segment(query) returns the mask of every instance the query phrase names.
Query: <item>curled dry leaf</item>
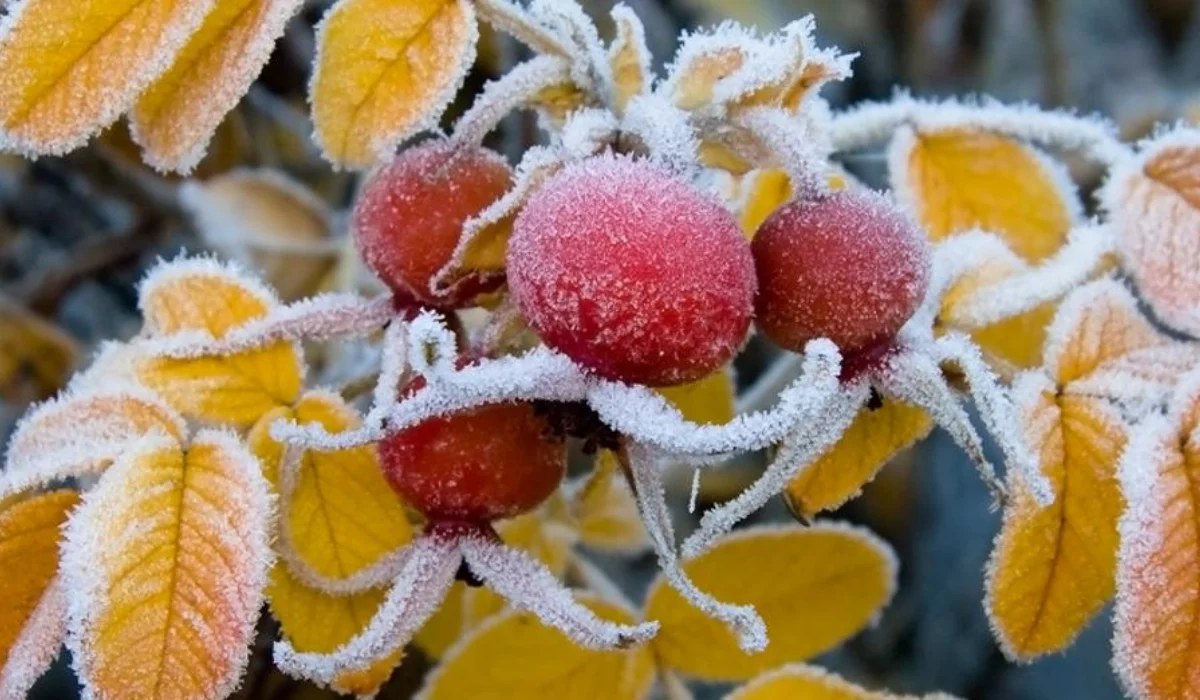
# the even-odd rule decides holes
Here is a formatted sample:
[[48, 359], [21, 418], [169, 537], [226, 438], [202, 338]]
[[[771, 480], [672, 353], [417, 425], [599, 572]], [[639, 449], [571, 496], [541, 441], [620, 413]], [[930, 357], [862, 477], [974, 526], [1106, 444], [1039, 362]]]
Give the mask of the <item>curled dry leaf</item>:
[[391, 0], [341, 0], [329, 11], [318, 28], [318, 53], [310, 89], [315, 137], [327, 158], [336, 164], [353, 168], [367, 168], [388, 157], [403, 139], [436, 123], [436, 119], [458, 89], [475, 55], [478, 32], [473, 5], [467, 0], [417, 0], [398, 4]]
[[1117, 482], [1116, 468], [1127, 441], [1125, 422], [1110, 401], [1089, 389], [1089, 378], [1134, 352], [1167, 343], [1139, 314], [1133, 297], [1116, 281], [1102, 279], [1076, 291], [1064, 302], [1053, 324], [1046, 344], [1045, 371], [1020, 375], [1013, 388], [1027, 443], [1037, 452], [1040, 471], [1052, 488], [1054, 501], [1040, 506], [1026, 475], [1014, 469], [1009, 478], [1011, 497], [988, 569], [986, 606], [1001, 645], [1008, 657], [1025, 660], [1065, 648], [1112, 597], [1117, 553], [1117, 520], [1125, 506]]
[[[138, 378], [187, 416], [248, 427], [275, 406], [292, 404], [299, 396], [304, 370], [297, 347], [281, 340], [263, 348], [229, 355], [186, 358], [153, 357], [138, 362]], [[165, 263], [149, 273], [140, 290], [140, 304], [145, 320], [144, 334], [153, 337], [194, 334], [198, 341], [219, 338], [246, 322], [262, 317], [278, 305], [273, 293], [259, 282], [231, 266], [204, 259]]]
[[782, 664], [805, 660], [837, 645], [872, 620], [890, 599], [894, 590], [897, 565], [890, 547], [865, 531], [835, 524], [820, 524], [810, 527], [750, 528], [734, 533], [697, 558], [684, 563], [684, 569], [700, 588], [721, 600], [754, 606], [768, 626], [769, 644], [761, 653], [748, 654], [740, 650], [737, 640], [725, 625], [702, 614], [659, 578], [650, 589], [645, 608], [646, 618], [659, 621], [661, 630], [652, 643], [660, 662], [684, 674], [707, 680], [744, 680]]
[[198, 29], [187, 41], [170, 67], [138, 99], [130, 115], [131, 130], [134, 140], [142, 146], [144, 161], [161, 170], [189, 172], [199, 163], [218, 126], [246, 92], [265, 64], [288, 21], [302, 7], [302, 0], [216, 0], [215, 6]]
[[223, 255], [251, 266], [262, 274], [284, 301], [290, 302], [315, 294], [337, 263], [339, 241], [333, 240], [331, 213], [326, 205], [304, 186], [277, 170], [238, 170], [203, 181], [192, 181], [184, 184], [180, 191], [181, 204], [187, 209], [202, 237]]
[[1128, 505], [1119, 524], [1120, 544], [1114, 624], [1114, 667], [1131, 695], [1146, 700], [1162, 700], [1200, 696], [1200, 647], [1194, 642], [1200, 635], [1200, 535], [1195, 494], [1200, 490], [1200, 374], [1193, 372], [1182, 381], [1165, 418], [1155, 416], [1137, 429], [1119, 468], [1120, 485]]
[[214, 7], [214, 0], [179, 2], [172, 0], [116, 0], [82, 3], [72, 0], [22, 0], [12, 5], [0, 26], [0, 64], [6, 68], [0, 76], [0, 145], [29, 154], [61, 154], [79, 147], [133, 105], [137, 96], [169, 67], [186, 42]]
[[[655, 677], [655, 659], [648, 644], [615, 651], [599, 651], [578, 646], [558, 630], [543, 625], [529, 612], [509, 612], [494, 617], [473, 631], [448, 652], [437, 670], [426, 678], [425, 685], [417, 697], [423, 700], [461, 700], [486, 697], [551, 697], [561, 700], [600, 700], [604, 698], [640, 698], [646, 696]], [[619, 605], [588, 594], [579, 594], [580, 601], [601, 618], [626, 625], [636, 624], [635, 613]]]
[[[0, 614], [0, 697], [11, 698], [24, 697], [34, 681], [49, 665], [57, 655], [64, 638], [65, 614], [60, 604], [45, 600], [47, 596], [60, 596], [55, 580], [58, 570], [60, 530], [80, 498], [75, 491], [63, 489], [0, 504], [0, 566], [6, 573], [0, 581], [0, 598], [6, 602]], [[47, 602], [54, 607], [57, 619], [38, 620], [46, 611]]]
[[70, 519], [63, 548], [63, 578], [71, 601], [68, 642], [77, 672], [88, 693], [98, 698], [115, 696], [223, 698], [235, 689], [247, 660], [271, 560], [269, 541], [270, 496], [256, 460], [231, 434], [202, 431], [185, 448], [172, 438], [150, 437], [114, 465]]
[[1140, 293], [1163, 322], [1181, 331], [1200, 336], [1200, 273], [1194, 263], [1200, 256], [1200, 156], [1200, 130], [1181, 128], [1154, 139], [1144, 145], [1138, 157], [1114, 171], [1101, 193], [1102, 201], [1117, 227], [1121, 261], [1136, 281]]
[[1001, 236], [1012, 250], [1031, 263], [1052, 256], [1064, 243], [1069, 230], [1082, 214], [1077, 193], [1062, 167], [1028, 145], [996, 133], [959, 128], [918, 131], [906, 127], [897, 132], [887, 155], [894, 194], [912, 209], [934, 242], [977, 228]]

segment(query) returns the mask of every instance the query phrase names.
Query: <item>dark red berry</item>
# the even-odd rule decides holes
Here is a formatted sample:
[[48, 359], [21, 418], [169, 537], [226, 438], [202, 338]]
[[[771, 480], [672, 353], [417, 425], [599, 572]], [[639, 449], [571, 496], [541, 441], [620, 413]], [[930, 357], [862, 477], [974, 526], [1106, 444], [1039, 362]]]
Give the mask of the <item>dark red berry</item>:
[[356, 245], [365, 262], [398, 297], [407, 297], [427, 306], [459, 309], [481, 293], [495, 289], [502, 282], [499, 277], [470, 276], [459, 282], [445, 295], [439, 297], [431, 288], [432, 279], [450, 260], [460, 238], [463, 224], [503, 195], [511, 185], [511, 169], [499, 155], [482, 148], [454, 148], [449, 142], [437, 140], [425, 143], [399, 153], [392, 162], [375, 173], [363, 189], [354, 209], [353, 224]]
[[747, 332], [752, 315], [755, 280], [750, 250], [732, 215], [714, 200], [649, 161], [603, 155], [569, 167], [535, 193], [518, 216], [508, 250], [507, 273], [513, 297], [535, 331], [548, 344], [602, 377], [647, 385], [672, 385], [700, 379], [718, 369], [735, 355]]
[[752, 245], [759, 286], [756, 302], [756, 322], [760, 330], [780, 346], [801, 352], [808, 341], [822, 337], [830, 339], [848, 356], [890, 341], [918, 308], [928, 287], [930, 271], [930, 248], [918, 226], [885, 196], [865, 190], [846, 190], [787, 204], [772, 214], [758, 231]]

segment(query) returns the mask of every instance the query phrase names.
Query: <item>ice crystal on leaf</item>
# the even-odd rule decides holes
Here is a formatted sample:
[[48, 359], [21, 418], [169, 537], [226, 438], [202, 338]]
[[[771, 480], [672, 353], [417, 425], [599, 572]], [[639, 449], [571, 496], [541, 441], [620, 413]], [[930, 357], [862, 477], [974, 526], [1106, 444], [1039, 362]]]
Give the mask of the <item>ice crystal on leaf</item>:
[[[849, 75], [852, 57], [814, 43], [814, 20], [800, 19], [769, 35], [728, 23], [686, 35], [662, 76], [655, 75], [639, 17], [623, 4], [612, 11], [615, 36], [608, 42], [579, 5], [568, 0], [337, 0], [319, 26], [310, 96], [316, 144], [334, 165], [367, 170], [395, 159], [402, 141], [435, 126], [455, 96], [477, 49], [478, 20], [527, 44], [534, 56], [486, 84], [447, 135], [420, 150], [476, 153], [507, 176], [509, 167], [481, 145], [511, 112], [535, 111], [542, 144], [526, 149], [513, 172], [467, 211], [439, 211], [444, 188], [461, 193], [455, 174], [409, 173], [428, 191], [430, 215], [453, 223], [404, 288], [369, 299], [343, 290], [310, 297], [328, 260], [342, 253], [335, 213], [310, 192], [270, 171], [185, 183], [176, 194], [208, 242], [239, 259], [182, 258], [158, 265], [138, 295], [145, 326], [129, 343], [109, 343], [60, 396], [29, 411], [12, 438], [0, 473], [0, 564], [14, 536], [32, 532], [30, 567], [0, 589], [14, 599], [0, 637], [0, 696], [24, 694], [65, 640], [87, 693], [220, 697], [236, 687], [263, 600], [280, 625], [274, 661], [285, 673], [366, 697], [379, 691], [411, 640], [445, 660], [426, 681], [424, 697], [462, 697], [480, 659], [529, 650], [521, 679], [500, 674], [516, 694], [554, 687], [563, 663], [642, 691], [677, 674], [721, 681], [752, 681], [731, 697], [756, 697], [776, 687], [868, 696], [826, 674], [798, 665], [867, 624], [892, 595], [896, 565], [889, 549], [863, 532], [820, 523], [812, 518], [853, 498], [890, 457], [941, 426], [963, 449], [1004, 509], [987, 577], [988, 614], [1010, 658], [1031, 659], [1064, 648], [1115, 595], [1115, 665], [1140, 698], [1198, 688], [1189, 640], [1200, 622], [1169, 612], [1194, 605], [1198, 556], [1187, 499], [1174, 497], [1194, 488], [1200, 287], [1195, 272], [1200, 134], [1180, 126], [1131, 149], [1100, 119], [986, 101], [893, 100], [835, 113], [817, 93]], [[96, 7], [69, 8], [58, 0], [20, 0], [0, 25], [0, 145], [29, 154], [61, 153], [128, 112], [149, 161], [157, 167], [186, 169], [195, 163], [216, 123], [239, 100], [297, 2], [142, 3], [102, 33]], [[742, 453], [773, 449], [769, 465], [749, 485], [703, 512], [695, 531], [678, 536], [664, 476], [673, 465], [695, 469], [693, 507], [710, 471]], [[574, 546], [656, 555], [662, 572], [640, 611]], [[748, 334], [760, 333], [784, 349], [739, 398], [729, 364]], [[1110, 172], [1096, 220], [1088, 220], [1060, 156], [1065, 150]], [[833, 160], [866, 149], [884, 153], [892, 193], [870, 193]], [[315, 342], [352, 341], [364, 373], [343, 394], [314, 385], [345, 374]], [[810, 527], [735, 529], [778, 494]], [[403, 252], [382, 226], [357, 252], [382, 271]], [[592, 471], [561, 485], [567, 438], [594, 454]], [[990, 463], [970, 405], [1002, 452], [1003, 470]], [[486, 295], [456, 295], [466, 281], [488, 279]], [[385, 199], [405, 196], [405, 182], [379, 181]], [[241, 265], [294, 284], [279, 291]], [[40, 61], [48, 36], [70, 49]], [[465, 516], [445, 504], [483, 504]]]

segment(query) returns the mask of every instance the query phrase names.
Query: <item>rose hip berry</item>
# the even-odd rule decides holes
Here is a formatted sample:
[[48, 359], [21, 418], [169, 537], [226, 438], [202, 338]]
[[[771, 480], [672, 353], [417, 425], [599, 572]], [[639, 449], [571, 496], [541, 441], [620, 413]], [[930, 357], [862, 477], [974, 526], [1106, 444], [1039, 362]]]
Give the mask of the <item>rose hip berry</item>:
[[502, 281], [497, 277], [472, 276], [460, 281], [444, 295], [436, 295], [431, 288], [431, 280], [450, 259], [457, 245], [464, 223], [503, 195], [511, 185], [511, 169], [499, 155], [482, 148], [455, 148], [449, 141], [431, 141], [399, 153], [392, 162], [378, 171], [364, 187], [353, 213], [353, 226], [356, 245], [365, 262], [398, 297], [412, 299], [427, 306], [449, 309], [464, 306], [481, 293], [495, 289]]
[[837, 344], [849, 361], [858, 353], [871, 354], [890, 341], [918, 308], [928, 287], [930, 271], [930, 249], [920, 229], [885, 196], [869, 191], [840, 191], [814, 199], [790, 202], [772, 214], [758, 231], [752, 247], [760, 289], [756, 302], [756, 322], [760, 330], [777, 344], [793, 351], [802, 351], [809, 340], [825, 337]]
[[565, 467], [565, 443], [562, 438], [551, 435], [548, 423], [527, 403], [511, 403], [484, 407], [467, 412], [431, 419], [388, 435], [379, 444], [379, 452], [385, 476], [394, 489], [414, 508], [433, 523], [458, 522], [482, 524], [530, 511], [552, 494], [563, 478]]
[[756, 285], [750, 249], [731, 214], [715, 201], [651, 162], [618, 156], [599, 156], [566, 168], [532, 196], [517, 218], [508, 248], [507, 267], [510, 290], [523, 315], [546, 343], [604, 378], [657, 386], [680, 384], [708, 375], [734, 357], [750, 326]]

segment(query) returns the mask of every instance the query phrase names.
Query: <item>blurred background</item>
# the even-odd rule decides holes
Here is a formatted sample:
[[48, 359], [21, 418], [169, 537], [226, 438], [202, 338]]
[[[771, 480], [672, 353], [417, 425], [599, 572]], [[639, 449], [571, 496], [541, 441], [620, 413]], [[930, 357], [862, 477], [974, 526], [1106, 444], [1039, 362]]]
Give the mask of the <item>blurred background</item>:
[[[329, 3], [315, 0], [295, 19], [254, 89], [226, 121], [190, 185], [144, 168], [123, 126], [115, 126], [82, 152], [32, 162], [0, 155], [0, 439], [30, 404], [53, 395], [105, 338], [127, 338], [137, 330], [136, 283], [158, 257], [211, 250], [253, 263], [290, 299], [331, 288], [370, 288], [345, 244], [344, 215], [358, 183], [352, 174], [333, 172], [310, 144], [304, 98], [313, 47], [313, 26]], [[979, 94], [1103, 114], [1116, 122], [1128, 140], [1148, 135], [1156, 122], [1200, 119], [1200, 0], [627, 0], [647, 25], [647, 39], [659, 65], [671, 59], [678, 32], [729, 18], [771, 30], [807, 13], [815, 14], [820, 43], [859, 53], [853, 78], [824, 92], [838, 109], [864, 100], [885, 99], [900, 85], [921, 96]], [[936, 434], [917, 449], [898, 457], [865, 493], [836, 516], [864, 523], [894, 543], [901, 560], [901, 591], [878, 625], [818, 662], [871, 685], [912, 693], [941, 690], [972, 699], [1120, 698], [1109, 664], [1109, 621], [1100, 617], [1069, 652], [1022, 668], [1007, 664], [994, 644], [982, 606], [982, 570], [1000, 521], [973, 470], [943, 435]], [[478, 64], [468, 79], [467, 96], [524, 57], [517, 44], [486, 33]], [[241, 696], [270, 698], [323, 697], [316, 690], [282, 679], [256, 662]], [[247, 167], [282, 171], [307, 187], [316, 198], [260, 191], [228, 174]], [[532, 118], [516, 117], [507, 121], [489, 144], [514, 158], [538, 138]], [[610, 564], [636, 600], [655, 569], [650, 558]], [[704, 498], [718, 501], [762, 464], [753, 456], [726, 478], [707, 481]], [[405, 698], [426, 666], [419, 654], [411, 655], [383, 696]], [[35, 690], [39, 698], [70, 698], [76, 692], [64, 661]], [[739, 362], [739, 383], [747, 386], [772, 358], [769, 348], [754, 346]], [[881, 158], [864, 153], [845, 166], [880, 187]], [[585, 0], [607, 36], [612, 2]], [[1100, 175], [1079, 164], [1073, 171], [1087, 197]], [[790, 518], [780, 503], [758, 519]], [[237, 216], [213, 219], [213, 211], [240, 212]], [[446, 115], [449, 121], [468, 103], [466, 98]]]

